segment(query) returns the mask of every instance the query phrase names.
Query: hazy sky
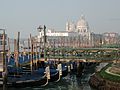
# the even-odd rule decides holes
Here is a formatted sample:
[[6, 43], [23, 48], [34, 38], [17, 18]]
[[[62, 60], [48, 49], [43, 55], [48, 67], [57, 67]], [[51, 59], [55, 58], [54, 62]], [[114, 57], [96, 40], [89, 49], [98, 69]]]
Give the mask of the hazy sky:
[[85, 17], [89, 24], [90, 30], [96, 33], [112, 32], [116, 32], [119, 33], [120, 27], [120, 0], [0, 0], [0, 28], [5, 28], [7, 31], [8, 35], [12, 38], [16, 37], [17, 32], [20, 31], [21, 33], [21, 37], [28, 37], [31, 32], [33, 36], [34, 35], [37, 34], [37, 28], [39, 25], [43, 25], [45, 24], [47, 28], [53, 28], [56, 30], [65, 30], [65, 25], [66, 21], [72, 21], [77, 22], [82, 14], [86, 16]]

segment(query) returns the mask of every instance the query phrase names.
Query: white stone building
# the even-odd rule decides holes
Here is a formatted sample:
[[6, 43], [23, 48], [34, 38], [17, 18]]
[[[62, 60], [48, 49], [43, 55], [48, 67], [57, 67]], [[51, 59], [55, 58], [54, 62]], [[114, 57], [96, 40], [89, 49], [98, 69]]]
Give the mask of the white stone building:
[[114, 32], [105, 32], [107, 33], [103, 33], [103, 38], [104, 44], [118, 44], [119, 40], [119, 34]]
[[[81, 16], [77, 23], [69, 22], [66, 23], [66, 31], [57, 31], [56, 29], [56, 31], [48, 29], [46, 32], [47, 40], [49, 44], [53, 43], [53, 42], [60, 46], [66, 46], [72, 44], [71, 46], [74, 47], [88, 47], [92, 46], [92, 41], [90, 40], [92, 40], [91, 36], [92, 38], [91, 34], [92, 35], [90, 31], [89, 33], [89, 26], [87, 21], [86, 21], [84, 16]], [[44, 34], [43, 30], [39, 30], [39, 34], [38, 37], [39, 41], [44, 41], [40, 39], [44, 36]]]

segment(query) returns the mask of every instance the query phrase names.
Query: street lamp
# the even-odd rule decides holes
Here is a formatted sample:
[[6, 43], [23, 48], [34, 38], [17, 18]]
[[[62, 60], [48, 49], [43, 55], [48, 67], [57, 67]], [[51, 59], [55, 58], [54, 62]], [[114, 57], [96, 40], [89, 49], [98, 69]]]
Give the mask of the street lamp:
[[[43, 43], [44, 55], [44, 59], [46, 55], [45, 49], [46, 51], [46, 40], [47, 42], [46, 37], [46, 28], [45, 24], [43, 28], [41, 25], [37, 28], [40, 34], [39, 41], [40, 39], [40, 43], [42, 38]], [[43, 31], [42, 32], [42, 30], [43, 30]]]
[[39, 37], [38, 37], [40, 44], [42, 40], [43, 42], [42, 38], [43, 34], [43, 27], [40, 25], [37, 29], [39, 33]]
[[37, 28], [38, 32], [41, 32], [42, 30], [43, 29], [41, 25]]

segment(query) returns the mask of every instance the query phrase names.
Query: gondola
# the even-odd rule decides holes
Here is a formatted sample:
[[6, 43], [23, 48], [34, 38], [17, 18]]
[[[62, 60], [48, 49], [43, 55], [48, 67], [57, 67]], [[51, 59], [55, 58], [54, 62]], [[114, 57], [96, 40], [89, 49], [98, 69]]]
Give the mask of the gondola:
[[[48, 84], [48, 80], [46, 76], [45, 69], [44, 68], [40, 68], [32, 73], [31, 74], [28, 72], [22, 72], [21, 70], [17, 69], [18, 70], [19, 70], [17, 74], [16, 70], [11, 68], [11, 71], [8, 71], [7, 80], [7, 86], [10, 87], [27, 87], [40, 86], [44, 86]], [[4, 84], [0, 83], [0, 87], [1, 86]], [[2, 83], [2, 80], [1, 81]]]
[[[14, 85], [14, 86], [25, 86], [25, 87], [30, 87], [30, 86], [41, 86], [42, 85], [44, 86], [47, 85], [48, 82], [48, 79], [47, 80], [46, 73], [45, 73], [45, 69], [44, 68], [39, 68], [38, 70], [35, 71], [33, 71], [33, 73], [32, 73], [31, 74], [28, 72], [28, 73], [24, 72], [24, 74], [21, 77], [19, 77], [20, 79], [17, 78], [17, 80], [16, 80], [16, 77], [13, 81], [14, 82], [14, 80], [16, 80], [17, 81], [17, 83], [14, 83], [12, 85]], [[14, 79], [10, 77], [10, 79]], [[20, 80], [21, 79], [21, 81]], [[24, 79], [22, 80], [22, 79]], [[17, 81], [18, 80], [18, 81]], [[10, 81], [11, 82], [11, 81]], [[21, 82], [21, 83], [20, 83]]]
[[56, 67], [53, 63], [49, 63], [49, 60], [46, 64], [49, 66], [50, 71], [49, 71], [50, 73], [50, 77], [49, 82], [58, 82], [60, 79], [60, 73], [58, 69], [57, 70], [57, 65]]
[[22, 75], [24, 76], [15, 77], [17, 76], [13, 77], [15, 76], [10, 77], [12, 76], [8, 76], [8, 81], [7, 86], [10, 87], [29, 87], [38, 86], [42, 86], [43, 84], [43, 86], [47, 85], [48, 81], [47, 82], [47, 77], [45, 76], [39, 76], [41, 75], [38, 76], [34, 75], [36, 76], [32, 75], [28, 76], [30, 75]]
[[68, 72], [68, 68], [66, 63], [62, 63], [58, 62], [60, 63], [57, 62], [57, 63], [53, 61], [48, 61], [48, 62], [50, 66], [50, 80], [48, 81], [54, 81], [58, 82], [61, 78], [67, 76]]
[[[17, 87], [22, 88], [20, 87], [24, 88], [22, 87], [28, 87], [41, 86], [46, 86], [48, 84], [48, 80], [46, 76], [39, 76], [34, 78], [34, 75], [31, 76], [27, 75], [19, 76], [21, 75], [16, 76], [18, 75], [14, 76], [16, 75], [12, 76], [8, 76], [7, 87], [15, 87], [16, 88]], [[3, 85], [3, 81], [1, 77], [0, 80], [1, 78], [0, 83], [1, 88]], [[28, 77], [29, 77], [29, 78], [28, 79]]]
[[60, 80], [60, 76], [59, 71], [54, 68], [50, 68], [50, 80], [48, 81], [53, 82], [58, 82]]
[[[26, 66], [18, 67], [15, 66], [14, 57], [13, 57], [9, 59], [11, 60], [10, 61], [7, 66], [7, 73], [8, 71], [7, 76], [7, 86], [10, 87], [27, 87], [40, 86], [44, 86], [48, 84], [48, 80], [47, 75], [45, 69], [45, 67], [41, 67], [36, 70], [35, 69], [32, 73], [30, 70], [31, 69]], [[1, 86], [3, 85], [2, 74], [1, 72], [0, 74], [0, 86]], [[25, 62], [21, 59], [24, 57], [19, 57], [19, 64], [24, 64]], [[25, 61], [28, 62], [28, 60]], [[28, 66], [30, 66], [29, 64]]]
[[56, 69], [53, 67], [54, 68], [50, 68], [50, 79], [51, 77], [50, 81], [54, 81], [58, 82], [60, 79], [60, 78], [64, 77], [68, 75], [68, 68], [66, 64], [65, 63], [59, 64], [57, 65], [59, 66], [61, 66]]
[[64, 77], [68, 75], [68, 66], [64, 63], [62, 63], [62, 73], [61, 77]]

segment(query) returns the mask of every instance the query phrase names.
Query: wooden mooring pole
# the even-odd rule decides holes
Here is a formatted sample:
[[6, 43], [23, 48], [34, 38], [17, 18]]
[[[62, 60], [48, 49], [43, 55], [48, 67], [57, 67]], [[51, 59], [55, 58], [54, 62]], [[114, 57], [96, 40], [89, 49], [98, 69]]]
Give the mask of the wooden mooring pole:
[[28, 59], [30, 59], [30, 39], [28, 37]]
[[8, 37], [8, 63], [10, 59], [10, 53], [11, 55], [10, 48], [10, 39]]
[[15, 63], [16, 67], [18, 67], [18, 56], [17, 45], [17, 41], [18, 40], [14, 39], [14, 51]]
[[16, 63], [17, 69], [19, 66], [19, 43], [20, 39], [19, 41], [20, 37], [20, 32], [18, 32], [17, 43], [17, 49], [16, 47], [17, 52]]
[[31, 73], [33, 72], [33, 39], [31, 35], [30, 33], [30, 35], [31, 47], [31, 60], [30, 61]]
[[35, 42], [35, 46], [36, 52], [36, 69], [38, 69], [38, 65], [37, 65], [39, 58], [38, 57], [38, 53], [37, 42]]
[[5, 46], [6, 42], [5, 41], [6, 37], [5, 34], [5, 30], [3, 30], [3, 74], [2, 72], [3, 80], [3, 90], [7, 90], [7, 62], [6, 55]]
[[44, 24], [44, 59], [47, 60], [46, 55], [46, 41], [47, 43], [46, 34], [46, 26]]
[[77, 75], [79, 78], [82, 74], [82, 72], [84, 68], [82, 64], [83, 63], [78, 61], [77, 64]]

